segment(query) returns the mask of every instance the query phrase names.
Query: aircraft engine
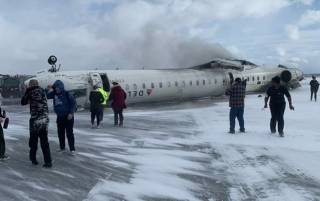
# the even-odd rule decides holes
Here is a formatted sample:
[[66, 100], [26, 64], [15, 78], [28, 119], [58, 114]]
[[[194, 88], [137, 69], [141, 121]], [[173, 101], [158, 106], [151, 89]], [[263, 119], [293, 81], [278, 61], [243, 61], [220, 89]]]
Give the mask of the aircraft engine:
[[292, 74], [289, 70], [286, 70], [282, 71], [282, 72], [280, 76], [281, 80], [286, 83], [290, 82], [292, 78]]

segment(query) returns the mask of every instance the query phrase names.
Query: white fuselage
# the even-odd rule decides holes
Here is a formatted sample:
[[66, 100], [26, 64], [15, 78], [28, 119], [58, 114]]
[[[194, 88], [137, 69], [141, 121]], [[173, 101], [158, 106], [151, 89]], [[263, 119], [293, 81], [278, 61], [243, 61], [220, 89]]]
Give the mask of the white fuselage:
[[[133, 103], [171, 101], [206, 97], [221, 96], [230, 85], [232, 78], [238, 78], [247, 79], [247, 92], [256, 92], [269, 83], [272, 77], [279, 75], [285, 69], [277, 68], [267, 68], [257, 67], [242, 70], [244, 71], [220, 69], [181, 69], [159, 70], [118, 70], [76, 71], [56, 72], [52, 73], [46, 72], [38, 74], [34, 79], [38, 80], [41, 87], [46, 87], [53, 84], [56, 80], [60, 80], [64, 82], [66, 90], [73, 91], [78, 98], [84, 103], [88, 103], [88, 96], [94, 85], [99, 84], [103, 85], [105, 89], [110, 90], [111, 83], [117, 81], [127, 93], [127, 103]], [[293, 74], [293, 79], [303, 75], [299, 70], [294, 69], [289, 71]]]

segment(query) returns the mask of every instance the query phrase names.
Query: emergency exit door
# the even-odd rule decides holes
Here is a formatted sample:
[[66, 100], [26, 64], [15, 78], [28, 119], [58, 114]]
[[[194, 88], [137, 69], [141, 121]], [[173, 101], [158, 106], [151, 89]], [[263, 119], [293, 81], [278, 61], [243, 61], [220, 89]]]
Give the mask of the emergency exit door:
[[104, 73], [100, 74], [100, 75], [103, 87], [104, 90], [108, 92], [110, 92], [110, 84], [107, 74]]

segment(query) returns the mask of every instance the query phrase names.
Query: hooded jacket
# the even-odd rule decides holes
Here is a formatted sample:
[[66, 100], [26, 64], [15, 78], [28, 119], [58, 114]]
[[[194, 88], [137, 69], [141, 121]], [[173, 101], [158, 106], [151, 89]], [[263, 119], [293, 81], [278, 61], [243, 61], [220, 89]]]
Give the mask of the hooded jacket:
[[125, 91], [122, 89], [120, 85], [117, 85], [112, 88], [109, 98], [110, 101], [112, 101], [112, 108], [117, 111], [122, 110], [126, 108], [126, 104], [125, 101], [127, 96]]
[[[54, 110], [57, 115], [60, 116], [65, 116], [69, 114], [73, 114], [76, 110], [76, 102], [73, 96], [68, 92], [65, 89], [63, 82], [59, 80], [58, 80], [53, 84], [53, 88], [54, 90], [47, 93], [47, 98], [49, 99], [53, 99]], [[59, 95], [56, 90], [57, 89], [61, 90], [60, 91]]]

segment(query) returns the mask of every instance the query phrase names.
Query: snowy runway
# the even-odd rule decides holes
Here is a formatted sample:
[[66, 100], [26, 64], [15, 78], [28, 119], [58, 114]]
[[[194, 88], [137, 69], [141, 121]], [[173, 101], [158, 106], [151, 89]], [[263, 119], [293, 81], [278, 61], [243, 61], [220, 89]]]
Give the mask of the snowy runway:
[[[228, 103], [224, 101], [214, 102], [210, 100], [184, 103], [176, 106], [137, 108], [126, 112], [126, 128], [113, 128], [112, 123], [112, 116], [107, 113], [103, 129], [91, 130], [89, 123], [89, 114], [82, 112], [77, 114], [75, 134], [78, 155], [74, 157], [66, 153], [61, 155], [54, 150], [58, 149], [54, 115], [51, 116], [50, 133], [50, 143], [54, 161], [54, 169], [48, 170], [31, 166], [28, 160], [28, 114], [26, 109], [7, 108], [12, 121], [10, 129], [5, 133], [10, 160], [1, 164], [0, 200], [50, 200], [123, 201], [186, 201], [227, 201], [231, 200], [294, 201], [320, 200], [320, 132], [319, 121], [320, 103], [312, 103], [308, 100], [310, 91], [305, 86], [292, 92], [293, 99], [296, 111], [292, 112], [287, 110], [285, 115], [286, 125], [284, 138], [269, 134], [269, 111], [262, 109], [263, 99], [253, 95], [247, 96], [245, 114], [247, 134], [228, 135]], [[37, 158], [42, 162], [42, 156], [40, 151]]]

